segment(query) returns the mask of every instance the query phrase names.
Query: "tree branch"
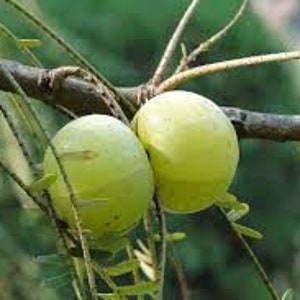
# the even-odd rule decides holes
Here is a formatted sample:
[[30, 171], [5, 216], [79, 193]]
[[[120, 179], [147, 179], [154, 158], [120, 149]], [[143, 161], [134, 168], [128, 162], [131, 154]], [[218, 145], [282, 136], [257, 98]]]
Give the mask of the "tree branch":
[[239, 138], [255, 138], [272, 140], [279, 141], [300, 141], [300, 115], [285, 115], [266, 113], [262, 113], [250, 111], [232, 107], [222, 107], [222, 109], [229, 118], [233, 124], [238, 134]]
[[[42, 74], [47, 70], [39, 68], [26, 66], [17, 62], [0, 59], [0, 65], [10, 72], [28, 96], [38, 99], [52, 106], [62, 106], [78, 115], [83, 115], [93, 113], [109, 113], [108, 109], [97, 92], [97, 90], [93, 84], [74, 78], [66, 78], [57, 89], [53, 91], [39, 84]], [[254, 112], [232, 107], [222, 107], [222, 109], [232, 122], [240, 138], [253, 138], [266, 139], [278, 141], [300, 141], [300, 115], [283, 115]], [[138, 97], [139, 87], [121, 87], [116, 90], [135, 105]], [[0, 90], [11, 92], [15, 89], [0, 70]]]
[[208, 39], [206, 41], [202, 42], [191, 52], [187, 55], [184, 55], [179, 63], [179, 64], [174, 73], [175, 74], [177, 74], [187, 69], [188, 69], [189, 62], [190, 63], [196, 60], [197, 57], [202, 53], [209, 50], [210, 47], [212, 46], [224, 37], [234, 26], [239, 20], [242, 16], [248, 4], [249, 0], [243, 0], [243, 1], [240, 7], [236, 13], [227, 25], [226, 25], [220, 30]]
[[185, 82], [194, 78], [197, 78], [206, 75], [213, 74], [219, 72], [243, 67], [247, 67], [255, 65], [265, 64], [273, 62], [284, 62], [293, 60], [300, 59], [300, 51], [294, 51], [288, 52], [276, 53], [246, 57], [213, 63], [200, 66], [192, 68], [174, 75], [170, 77], [161, 83], [159, 87], [159, 91], [161, 92], [174, 89]]
[[181, 36], [197, 5], [199, 1], [200, 0], [193, 0], [188, 7], [176, 28], [167, 46], [158, 66], [154, 74], [152, 79], [152, 83], [154, 86], [158, 85], [161, 81], [161, 79], [173, 55], [178, 43]]

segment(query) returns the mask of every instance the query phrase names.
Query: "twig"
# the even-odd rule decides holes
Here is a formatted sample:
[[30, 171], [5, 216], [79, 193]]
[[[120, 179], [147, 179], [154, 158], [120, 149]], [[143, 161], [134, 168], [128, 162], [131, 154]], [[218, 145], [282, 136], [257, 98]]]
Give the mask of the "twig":
[[21, 137], [19, 132], [14, 123], [13, 119], [10, 115], [7, 110], [3, 108], [1, 104], [0, 105], [0, 111], [5, 119], [12, 133], [16, 140], [18, 145], [21, 150], [23, 155], [27, 162], [33, 172], [34, 176], [38, 175], [37, 174], [37, 171], [34, 163], [31, 158], [31, 156], [26, 146]]
[[[50, 215], [52, 220], [53, 220], [58, 233], [61, 238], [63, 242], [63, 245], [67, 252], [68, 252], [68, 247], [67, 240], [59, 224], [59, 221], [56, 216], [55, 212], [52, 207], [52, 206], [48, 207], [44, 205], [44, 204], [40, 202], [38, 197], [30, 191], [25, 183], [0, 160], [0, 168], [4, 170], [5, 173], [9, 175], [20, 188], [41, 208], [42, 212], [43, 210], [46, 214]], [[78, 300], [82, 300], [83, 299], [81, 294], [78, 290], [76, 291], [77, 288], [75, 283], [74, 290], [75, 288], [75, 294]], [[75, 282], [79, 283], [76, 273], [72, 275], [75, 277]]]
[[[130, 259], [128, 260], [134, 260], [135, 258], [134, 251], [133, 247], [131, 243], [129, 243], [126, 248], [128, 258]], [[134, 284], [136, 284], [140, 282], [139, 270], [138, 267], [136, 267], [132, 270], [133, 280]], [[137, 300], [143, 300], [143, 296], [137, 296]]]
[[181, 262], [177, 256], [174, 244], [172, 241], [169, 241], [168, 244], [169, 247], [168, 247], [170, 255], [170, 259], [174, 269], [179, 285], [179, 289], [181, 293], [181, 299], [184, 300], [189, 300], [190, 298], [189, 291], [186, 280], [184, 272], [182, 266]]
[[0, 168], [4, 170], [14, 181], [35, 203], [44, 211], [46, 212], [48, 211], [47, 206], [43, 203], [32, 193], [31, 192], [26, 184], [19, 178], [17, 174], [16, 174], [12, 171], [3, 163], [1, 159], [0, 160]]
[[161, 244], [160, 267], [160, 281], [159, 290], [157, 298], [158, 300], [162, 300], [164, 299], [163, 294], [165, 275], [166, 256], [167, 254], [167, 237], [168, 233], [167, 228], [165, 216], [163, 209], [156, 195], [155, 194], [154, 199], [155, 207], [157, 215], [159, 226], [161, 240]]
[[[37, 204], [44, 213], [50, 217], [55, 227], [57, 235], [61, 239], [63, 246], [68, 254], [69, 249], [68, 244], [68, 238], [65, 234], [60, 225], [60, 221], [57, 216], [56, 212], [53, 207], [51, 201], [50, 195], [46, 191], [40, 195], [36, 195], [32, 193], [26, 185], [16, 174], [11, 171], [0, 160], [0, 166], [33, 201]], [[5, 110], [0, 104], [0, 109], [10, 128], [17, 141], [22, 153], [31, 167], [35, 178], [39, 175], [36, 167], [31, 158], [26, 146], [23, 142], [17, 129], [15, 126], [13, 121], [7, 110]], [[73, 285], [75, 294], [78, 300], [83, 300], [83, 296], [81, 295], [81, 291], [83, 291], [83, 288], [79, 289], [78, 287], [80, 282], [76, 272], [73, 275], [75, 280]], [[69, 259], [69, 263], [71, 266], [71, 259]], [[43, 198], [45, 201], [44, 203]]]
[[77, 63], [85, 68], [90, 72], [96, 76], [101, 83], [105, 86], [113, 93], [116, 100], [119, 101], [125, 105], [129, 105], [128, 108], [131, 111], [133, 108], [128, 101], [122, 97], [110, 82], [99, 72], [95, 68], [76, 50], [64, 40], [56, 33], [49, 27], [42, 22], [35, 16], [27, 10], [22, 6], [13, 0], [3, 0], [12, 7], [27, 19], [31, 21], [37, 28], [41, 30], [52, 39], [57, 42], [57, 44], [69, 54]]
[[154, 272], [154, 280], [158, 280], [159, 276], [159, 273], [157, 259], [157, 255], [155, 246], [155, 242], [153, 238], [154, 235], [152, 225], [151, 215], [151, 211], [152, 209], [151, 208], [145, 213], [144, 218], [144, 226], [145, 234], [147, 238], [147, 242], [151, 257], [151, 267], [153, 268]]
[[225, 36], [232, 27], [236, 24], [243, 14], [247, 5], [249, 1], [250, 0], [244, 0], [241, 5], [240, 7], [234, 16], [229, 22], [228, 24], [215, 34], [209, 38], [209, 39], [202, 43], [192, 51], [189, 55], [185, 54], [182, 58], [177, 68], [174, 73], [175, 74], [187, 69], [188, 68], [188, 64], [192, 62], [203, 52], [207, 51], [213, 45]]
[[84, 261], [87, 273], [88, 281], [90, 289], [92, 295], [92, 299], [97, 300], [97, 293], [95, 280], [93, 270], [91, 266], [91, 258], [89, 250], [85, 236], [83, 232], [82, 225], [78, 210], [77, 204], [77, 200], [72, 186], [68, 178], [66, 171], [64, 167], [50, 138], [47, 133], [44, 129], [37, 116], [34, 109], [31, 104], [28, 100], [26, 95], [10, 73], [1, 66], [0, 65], [0, 69], [2, 68], [3, 73], [11, 83], [18, 94], [22, 97], [28, 108], [31, 112], [32, 118], [34, 118], [40, 129], [43, 133], [56, 160], [64, 181], [67, 189], [69, 193], [71, 202], [71, 208], [74, 218], [76, 224], [76, 228], [79, 236], [83, 253]]
[[273, 300], [280, 300], [280, 298], [272, 284], [272, 283], [259, 260], [244, 237], [238, 232], [236, 230], [232, 225], [232, 224], [227, 218], [226, 214], [223, 209], [218, 209], [218, 210], [222, 216], [225, 222], [229, 225], [231, 230], [238, 239], [240, 244], [242, 245], [251, 261], [252, 261], [258, 273], [265, 285], [271, 296]]
[[183, 16], [177, 26], [167, 46], [158, 66], [152, 78], [151, 83], [152, 85], [156, 86], [160, 83], [166, 69], [171, 59], [178, 44], [180, 38], [185, 28], [195, 9], [197, 4], [198, 4], [199, 0], [193, 0], [185, 12]]
[[94, 263], [92, 265], [94, 269], [101, 278], [105, 281], [108, 286], [112, 291], [116, 297], [118, 297], [117, 299], [123, 300], [123, 299], [118, 290], [118, 286], [117, 285], [110, 277], [106, 272], [106, 271], [101, 268], [98, 264]]
[[0, 24], [0, 32], [8, 38], [12, 40], [24, 55], [36, 66], [42, 67], [42, 65], [41, 63], [33, 54], [27, 47], [21, 46], [19, 40], [16, 35], [5, 26], [1, 23]]
[[91, 83], [95, 86], [99, 95], [98, 99], [101, 94], [101, 98], [99, 101], [102, 99], [112, 115], [124, 122], [125, 124], [129, 125], [129, 122], [125, 114], [119, 104], [114, 98], [114, 96], [110, 90], [105, 86], [102, 83], [97, 77], [82, 68], [75, 66], [63, 66], [43, 73], [40, 82], [41, 85], [55, 91], [59, 88], [64, 80], [69, 77], [74, 77], [82, 79]]
[[253, 65], [266, 64], [272, 62], [281, 62], [294, 60], [300, 58], [300, 51], [295, 51], [291, 52], [285, 52], [274, 54], [259, 55], [255, 56], [246, 57], [219, 62], [205, 65], [193, 68], [179, 73], [172, 76], [166, 80], [161, 83], [159, 87], [159, 92], [161, 92], [174, 89], [183, 83], [193, 78], [200, 77], [206, 75], [237, 68], [250, 66]]

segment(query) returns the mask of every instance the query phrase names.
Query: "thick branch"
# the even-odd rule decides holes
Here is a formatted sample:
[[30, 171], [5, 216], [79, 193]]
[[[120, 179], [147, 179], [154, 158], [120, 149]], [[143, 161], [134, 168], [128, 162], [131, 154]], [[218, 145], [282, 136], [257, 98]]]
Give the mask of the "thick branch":
[[280, 141], [300, 141], [300, 115], [284, 115], [265, 113], [254, 112], [232, 107], [222, 107], [222, 109], [229, 118], [233, 124], [240, 138], [256, 138], [273, 140]]
[[[55, 90], [50, 90], [46, 87], [40, 84], [40, 80], [46, 69], [27, 66], [14, 61], [4, 60], [0, 59], [0, 65], [4, 67], [9, 72], [10, 72], [28, 96], [38, 99], [52, 106], [61, 106], [70, 110], [79, 115], [83, 115], [95, 112], [110, 113], [104, 101], [99, 101], [101, 98], [97, 92], [97, 90], [93, 84], [74, 78], [68, 78], [60, 83], [62, 84]], [[14, 88], [4, 75], [0, 72], [0, 90], [7, 91], [14, 91]], [[124, 97], [132, 96], [132, 89], [124, 89], [120, 89]]]
[[[93, 113], [110, 113], [102, 101], [99, 101], [99, 97], [93, 84], [78, 79], [70, 78], [65, 79], [58, 89], [54, 91], [47, 89], [39, 84], [39, 80], [45, 69], [31, 67], [12, 61], [4, 60], [0, 60], [0, 65], [6, 68], [14, 77], [28, 96], [38, 99], [52, 106], [61, 106], [66, 108], [79, 115], [83, 115]], [[281, 141], [285, 141], [289, 140], [300, 141], [300, 115], [282, 115], [253, 112], [231, 107], [221, 107], [225, 113], [233, 123], [240, 138], [257, 138]], [[128, 88], [118, 88], [119, 92], [133, 103], [136, 103], [139, 91], [139, 87], [130, 87]], [[0, 90], [14, 92], [14, 87], [7, 81], [5, 76], [0, 71]]]

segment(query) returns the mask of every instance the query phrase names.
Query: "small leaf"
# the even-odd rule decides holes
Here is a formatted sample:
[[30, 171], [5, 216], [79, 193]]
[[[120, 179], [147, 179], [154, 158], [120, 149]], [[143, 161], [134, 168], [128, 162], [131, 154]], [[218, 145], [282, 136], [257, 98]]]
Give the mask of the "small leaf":
[[112, 293], [99, 293], [97, 294], [100, 299], [107, 300], [120, 300], [120, 296]]
[[57, 178], [57, 174], [52, 174], [47, 174], [46, 175], [30, 184], [28, 188], [31, 192], [36, 193], [40, 192], [45, 189], [49, 188], [56, 180]]
[[159, 283], [157, 282], [142, 282], [134, 285], [130, 285], [119, 287], [117, 289], [119, 293], [123, 296], [131, 296], [129, 295], [136, 296], [150, 294], [154, 293], [158, 290], [159, 286]]
[[253, 229], [236, 223], [232, 223], [232, 225], [236, 231], [245, 236], [247, 236], [256, 239], [262, 239], [263, 237], [263, 235], [259, 232]]
[[227, 218], [232, 222], [236, 222], [248, 213], [250, 209], [248, 204], [244, 203], [241, 203], [241, 205], [238, 210], [234, 209], [230, 210], [227, 214]]
[[287, 289], [284, 293], [282, 297], [282, 300], [294, 300], [294, 293], [293, 289], [289, 288], [290, 289]]
[[151, 265], [152, 263], [151, 253], [150, 255], [149, 255], [142, 252], [136, 249], [134, 250], [134, 254], [139, 261], [142, 262], [147, 263], [145, 264]]
[[139, 264], [138, 260], [129, 260], [120, 263], [114, 266], [108, 267], [106, 269], [107, 274], [110, 276], [117, 276], [131, 272], [136, 268], [140, 265]]
[[67, 262], [67, 256], [63, 254], [58, 254], [54, 253], [56, 254], [42, 255], [38, 256], [34, 258], [35, 262], [39, 264], [40, 274], [41, 275], [43, 284], [49, 287], [54, 287], [56, 288], [70, 284], [72, 280], [72, 271], [70, 266]]
[[23, 47], [30, 48], [34, 48], [39, 47], [43, 44], [42, 43], [39, 39], [19, 39], [18, 41], [21, 46]]
[[[186, 234], [183, 232], [176, 232], [172, 233], [168, 233], [166, 237], [167, 241], [180, 241], [186, 238]], [[153, 240], [156, 242], [160, 242], [161, 240], [161, 236], [158, 234], [154, 234], [153, 236]]]
[[50, 254], [48, 255], [40, 255], [35, 257], [34, 260], [36, 262], [40, 264], [60, 265], [64, 265], [66, 264], [65, 255], [61, 254]]
[[231, 209], [238, 210], [243, 209], [243, 203], [238, 200], [237, 197], [232, 194], [228, 193], [226, 193], [217, 199], [215, 203], [218, 206], [227, 209]]
[[142, 261], [140, 261], [140, 267], [145, 276], [152, 281], [154, 281], [155, 280], [157, 276], [156, 272], [152, 266]]
[[67, 285], [68, 284], [72, 281], [72, 277], [70, 272], [68, 272], [55, 276], [51, 277], [43, 280], [43, 282], [47, 287], [56, 288]]
[[151, 252], [150, 251], [140, 239], [137, 239], [137, 243], [139, 247], [145, 255], [150, 256], [151, 256]]

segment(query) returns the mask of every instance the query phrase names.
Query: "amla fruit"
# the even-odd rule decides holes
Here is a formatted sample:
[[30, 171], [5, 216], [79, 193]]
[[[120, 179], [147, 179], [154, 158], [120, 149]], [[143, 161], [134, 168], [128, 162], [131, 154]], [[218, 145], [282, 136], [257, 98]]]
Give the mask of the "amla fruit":
[[226, 193], [234, 177], [239, 157], [239, 148], [236, 133], [230, 121], [218, 106], [208, 99], [195, 93], [184, 91], [171, 91], [160, 94], [151, 99], [141, 108], [133, 119], [132, 126], [148, 153], [154, 173], [158, 197], [165, 209], [178, 213], [189, 213], [198, 211], [208, 208], [220, 197]]
[[[152, 198], [154, 190], [153, 175], [145, 150], [132, 130], [120, 121], [107, 115], [88, 115], [72, 121], [63, 127], [53, 138], [53, 144], [63, 165], [76, 197], [76, 201], [81, 218], [83, 227], [91, 236], [98, 237], [110, 234], [122, 234], [131, 229], [142, 216], [148, 207]], [[71, 207], [70, 195], [57, 162], [50, 148], [45, 153], [43, 166], [45, 175], [50, 174], [57, 174], [57, 179], [48, 189], [55, 207], [61, 216], [72, 228], [76, 227]]]

